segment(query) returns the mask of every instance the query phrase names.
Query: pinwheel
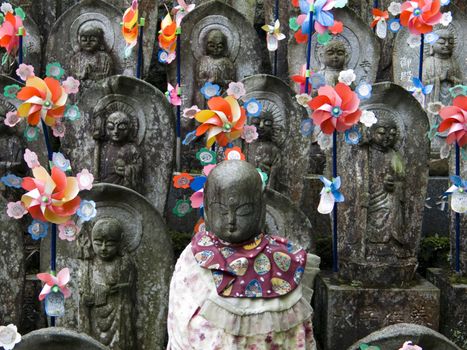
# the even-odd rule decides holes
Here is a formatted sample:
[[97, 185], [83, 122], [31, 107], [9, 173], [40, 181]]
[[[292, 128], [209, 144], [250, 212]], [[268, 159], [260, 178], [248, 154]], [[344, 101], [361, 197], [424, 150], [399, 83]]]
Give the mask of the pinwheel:
[[177, 83], [175, 87], [168, 83], [168, 89], [167, 93], [169, 102], [173, 105], [176, 106], [180, 106], [181, 104], [181, 98], [179, 94], [179, 90], [180, 88], [178, 84]]
[[196, 136], [200, 136], [207, 133], [207, 147], [211, 147], [216, 142], [223, 147], [234, 140], [239, 138], [242, 134], [243, 129], [246, 119], [246, 113], [244, 108], [240, 106], [237, 100], [233, 96], [228, 96], [224, 98], [216, 96], [210, 99], [207, 103], [210, 110], [202, 110], [195, 115], [195, 119], [202, 124], [196, 129]]
[[338, 83], [335, 88], [329, 86], [325, 86], [318, 89], [318, 96], [308, 102], [309, 107], [313, 110], [312, 116], [311, 116], [315, 124], [320, 126], [321, 130], [326, 134], [331, 134], [336, 130], [340, 132], [348, 129], [358, 122], [362, 112], [359, 108], [360, 101], [356, 93], [351, 90], [350, 87], [342, 83]]
[[443, 195], [447, 196], [451, 195], [451, 208], [454, 212], [462, 214], [467, 212], [467, 180], [463, 180], [460, 176], [451, 176], [450, 179], [453, 184]]
[[127, 45], [125, 52], [127, 56], [133, 47], [137, 44], [138, 36], [138, 0], [133, 0], [132, 5], [124, 13], [123, 17], [122, 34]]
[[386, 20], [390, 19], [389, 18], [389, 14], [388, 11], [383, 11], [375, 7], [372, 11], [373, 16], [374, 20], [371, 24], [372, 29], [376, 26], [376, 33], [379, 38], [384, 39], [387, 35], [387, 25]]
[[172, 12], [175, 16], [177, 26], [180, 26], [183, 17], [194, 9], [196, 5], [194, 4], [187, 5], [185, 1], [186, 0], [177, 0], [178, 4], [178, 5], [173, 8]]
[[414, 1], [407, 1], [402, 4], [401, 9], [400, 21], [401, 25], [407, 27], [412, 34], [420, 35], [421, 34], [426, 34], [432, 31], [434, 25], [440, 23], [442, 16], [440, 9], [441, 5], [439, 0], [418, 0]]
[[40, 273], [36, 275], [38, 279], [45, 283], [41, 292], [39, 296], [40, 301], [44, 300], [47, 295], [52, 292], [55, 286], [59, 288], [65, 298], [71, 297], [71, 290], [66, 286], [70, 280], [70, 273], [68, 268], [65, 268], [58, 272], [57, 276], [47, 273]]
[[57, 224], [61, 224], [67, 222], [76, 212], [79, 207], [81, 200], [78, 195], [79, 191], [78, 180], [74, 177], [66, 177], [65, 173], [57, 167], [54, 166], [51, 171], [51, 175], [41, 166], [32, 169], [34, 177], [26, 177], [23, 179], [22, 188], [29, 191], [22, 196], [21, 202], [34, 219], [45, 222], [46, 221]]
[[[7, 53], [10, 54], [15, 52], [19, 45], [19, 31], [23, 24], [22, 18], [16, 15], [11, 12], [7, 12], [4, 21], [0, 27], [0, 46], [6, 49]], [[26, 34], [23, 27], [23, 33], [24, 36]]]
[[171, 16], [168, 13], [164, 18], [161, 23], [161, 30], [158, 39], [160, 47], [169, 53], [174, 53], [176, 46], [176, 38], [177, 22], [173, 21]]
[[323, 176], [320, 176], [320, 180], [325, 184], [320, 194], [320, 201], [318, 207], [318, 212], [322, 214], [327, 214], [331, 213], [334, 207], [335, 202], [343, 202], [344, 198], [343, 194], [339, 190], [341, 184], [341, 180], [339, 176], [337, 178], [333, 178], [332, 181], [329, 180]]
[[26, 85], [17, 94], [17, 99], [24, 101], [18, 108], [18, 115], [27, 119], [29, 125], [36, 126], [42, 118], [48, 126], [54, 126], [58, 119], [62, 118], [65, 111], [68, 95], [58, 80], [48, 77], [43, 80], [35, 76], [27, 78]]
[[441, 116], [442, 120], [437, 130], [440, 132], [448, 131], [447, 142], [449, 143], [453, 143], [457, 142], [460, 148], [467, 144], [467, 96], [459, 96], [454, 98], [452, 106], [443, 107], [438, 114]]
[[278, 19], [274, 22], [274, 26], [268, 25], [266, 24], [262, 26], [262, 29], [267, 32], [266, 36], [267, 40], [267, 47], [269, 51], [276, 51], [278, 48], [278, 42], [286, 38], [284, 34], [280, 32], [280, 23]]

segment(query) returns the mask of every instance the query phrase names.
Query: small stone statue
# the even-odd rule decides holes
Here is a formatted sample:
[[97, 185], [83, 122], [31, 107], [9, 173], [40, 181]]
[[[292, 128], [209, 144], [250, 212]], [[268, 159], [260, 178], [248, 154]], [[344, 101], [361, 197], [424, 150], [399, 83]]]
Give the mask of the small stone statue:
[[[219, 29], [213, 29], [207, 34], [206, 39], [205, 54], [198, 63], [197, 73], [198, 89], [201, 89], [206, 82], [210, 82], [219, 85], [223, 93], [227, 88], [229, 83], [236, 80], [236, 75], [234, 63], [229, 57], [229, 52], [227, 38]], [[199, 94], [197, 102], [198, 106], [204, 106], [205, 102], [203, 96]]]
[[78, 79], [85, 84], [90, 84], [86, 81], [95, 81], [103, 79], [112, 75], [113, 60], [106, 50], [104, 35], [103, 29], [91, 21], [82, 25], [78, 32], [79, 38], [78, 37], [79, 50], [71, 59], [71, 71], [74, 77]]
[[80, 310], [80, 322], [84, 332], [88, 334], [112, 350], [134, 350], [136, 345], [135, 324], [135, 310], [136, 268], [131, 258], [123, 252], [122, 242], [124, 237], [123, 227], [117, 219], [111, 218], [101, 218], [94, 225], [92, 231], [92, 249], [95, 256], [91, 259], [84, 262], [88, 265], [84, 272], [80, 292], [81, 305]]
[[318, 73], [321, 73], [324, 77], [327, 85], [334, 86], [338, 83], [338, 77], [340, 72], [345, 69], [349, 59], [349, 54], [344, 43], [338, 40], [331, 40], [328, 44], [321, 47], [320, 50], [319, 55], [322, 67]]
[[277, 178], [281, 163], [281, 152], [279, 148], [273, 140], [274, 127], [274, 119], [273, 114], [267, 111], [259, 117], [255, 117], [251, 118], [251, 124], [257, 127], [258, 139], [253, 143], [249, 145], [247, 154], [249, 162], [259, 168], [268, 175], [268, 187], [275, 189], [278, 181]]
[[439, 39], [430, 48], [429, 56], [424, 60], [423, 71], [423, 82], [425, 85], [434, 84], [433, 91], [427, 97], [430, 102], [440, 102], [447, 106], [452, 104], [452, 98], [449, 89], [454, 86], [463, 83], [462, 72], [453, 55], [455, 40], [453, 33], [448, 29], [439, 29], [434, 32], [439, 35]]
[[410, 243], [411, 237], [406, 234], [404, 213], [405, 201], [404, 181], [405, 177], [405, 165], [401, 156], [395, 148], [399, 133], [396, 123], [389, 112], [382, 112], [377, 115], [378, 122], [369, 129], [369, 144], [367, 169], [369, 186], [367, 195], [368, 199], [367, 234], [366, 256], [380, 257], [378, 259], [392, 257], [404, 258], [412, 255]]
[[269, 348], [274, 344], [279, 349], [315, 349], [312, 326], [311, 289], [314, 277], [318, 271], [319, 258], [310, 254], [286, 239], [262, 233], [265, 209], [261, 178], [254, 166], [247, 162], [234, 160], [221, 162], [209, 174], [205, 187], [205, 199], [206, 231], [198, 232], [178, 260], [171, 283], [169, 303], [168, 329], [169, 339], [168, 349], [258, 349]]
[[94, 136], [100, 143], [100, 147], [96, 148], [95, 166], [99, 168], [98, 175], [99, 181], [121, 185], [132, 189], [138, 192], [141, 190], [142, 181], [143, 161], [140, 153], [134, 142], [136, 136], [137, 126], [132, 124], [132, 120], [126, 112], [120, 111], [115, 111], [104, 120], [96, 118], [97, 125]]

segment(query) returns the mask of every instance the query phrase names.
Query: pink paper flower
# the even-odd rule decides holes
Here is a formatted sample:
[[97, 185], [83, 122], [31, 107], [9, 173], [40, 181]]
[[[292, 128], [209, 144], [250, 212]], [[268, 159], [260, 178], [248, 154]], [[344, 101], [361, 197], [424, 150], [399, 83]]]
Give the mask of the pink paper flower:
[[74, 241], [79, 233], [81, 228], [75, 224], [76, 223], [70, 220], [63, 224], [58, 225], [59, 234], [59, 238], [63, 240], [72, 241]]
[[48, 273], [41, 273], [37, 274], [37, 278], [46, 283], [43, 288], [39, 296], [40, 301], [44, 300], [47, 295], [51, 292], [53, 287], [55, 286], [59, 287], [65, 298], [71, 297], [71, 290], [66, 286], [70, 280], [69, 268], [65, 268], [58, 272], [57, 276], [54, 276]]
[[57, 137], [62, 138], [66, 135], [65, 134], [66, 129], [65, 124], [60, 121], [56, 121], [55, 125], [53, 126], [52, 127], [52, 131], [54, 136]]
[[62, 85], [64, 89], [67, 94], [75, 94], [79, 92], [80, 81], [70, 76], [62, 83]]
[[403, 344], [403, 346], [398, 350], [422, 350], [422, 348], [416, 345], [412, 345], [414, 344], [410, 341], [408, 341]]
[[87, 169], [83, 169], [80, 173], [77, 174], [77, 178], [79, 190], [91, 190], [94, 179], [94, 176]]
[[28, 80], [27, 79], [27, 78], [35, 76], [34, 71], [34, 67], [31, 65], [27, 65], [23, 63], [21, 64], [20, 64], [18, 69], [16, 70], [16, 74], [24, 81]]
[[238, 99], [246, 94], [246, 91], [243, 83], [239, 82], [230, 82], [227, 90], [227, 94], [230, 96], [232, 96], [236, 99]]
[[19, 219], [23, 217], [27, 212], [26, 208], [23, 205], [21, 201], [16, 201], [18, 202], [9, 202], [7, 205], [7, 215], [15, 219]]
[[179, 89], [180, 88], [178, 84], [174, 87], [169, 83], [168, 84], [169, 101], [172, 105], [176, 106], [180, 106], [181, 104], [181, 99], [178, 93]]
[[10, 127], [13, 127], [21, 121], [21, 120], [18, 116], [17, 111], [8, 111], [6, 115], [4, 120], [4, 124]]
[[186, 108], [183, 111], [183, 116], [188, 119], [193, 119], [196, 113], [198, 113], [200, 110], [197, 105], [193, 105], [192, 107]]
[[26, 148], [24, 155], [24, 159], [26, 162], [28, 166], [28, 167], [32, 169], [40, 166], [40, 164], [36, 153], [27, 149]]
[[258, 135], [256, 127], [253, 125], [245, 125], [243, 129], [242, 136], [242, 138], [246, 141], [244, 142], [250, 143], [257, 139], [258, 137]]

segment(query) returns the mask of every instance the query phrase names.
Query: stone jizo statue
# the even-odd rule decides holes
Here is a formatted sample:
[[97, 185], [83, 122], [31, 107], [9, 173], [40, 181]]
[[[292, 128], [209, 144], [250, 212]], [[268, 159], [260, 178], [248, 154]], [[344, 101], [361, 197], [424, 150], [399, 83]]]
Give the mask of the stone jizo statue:
[[326, 45], [320, 48], [319, 56], [322, 66], [320, 72], [325, 78], [326, 84], [332, 86], [336, 85], [338, 82], [338, 76], [341, 71], [346, 69], [346, 66], [349, 60], [349, 54], [346, 47], [344, 43], [338, 40], [332, 40]]
[[178, 260], [172, 280], [170, 291], [168, 325], [169, 342], [168, 349], [253, 349], [269, 348], [270, 344], [276, 344], [279, 349], [298, 349], [315, 349], [311, 319], [312, 311], [310, 305], [312, 280], [318, 271], [319, 258], [311, 255], [285, 238], [267, 235], [263, 231], [265, 208], [261, 178], [253, 165], [244, 161], [224, 161], [211, 171], [205, 186], [204, 206], [207, 231], [199, 231]]

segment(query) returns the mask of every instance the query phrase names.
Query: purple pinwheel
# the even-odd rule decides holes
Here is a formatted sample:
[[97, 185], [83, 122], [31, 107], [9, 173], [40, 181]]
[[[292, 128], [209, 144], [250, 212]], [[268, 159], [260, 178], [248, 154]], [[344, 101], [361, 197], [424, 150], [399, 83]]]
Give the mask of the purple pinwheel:
[[318, 212], [322, 214], [327, 214], [331, 213], [334, 207], [335, 202], [344, 202], [344, 196], [339, 190], [341, 186], [341, 181], [340, 176], [332, 179], [332, 182], [323, 176], [320, 176], [320, 180], [324, 183], [324, 187], [321, 191], [320, 196], [321, 196], [320, 201], [318, 208]]

